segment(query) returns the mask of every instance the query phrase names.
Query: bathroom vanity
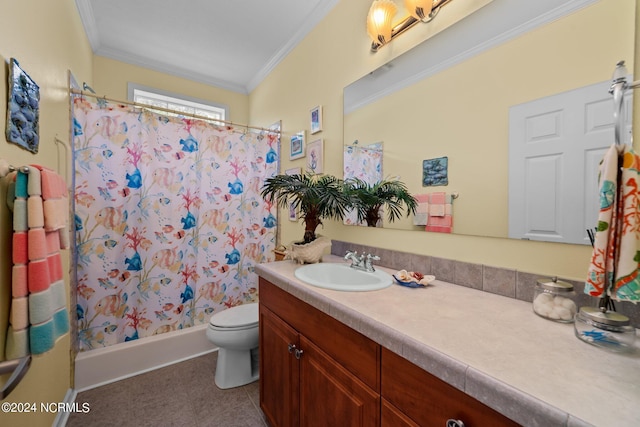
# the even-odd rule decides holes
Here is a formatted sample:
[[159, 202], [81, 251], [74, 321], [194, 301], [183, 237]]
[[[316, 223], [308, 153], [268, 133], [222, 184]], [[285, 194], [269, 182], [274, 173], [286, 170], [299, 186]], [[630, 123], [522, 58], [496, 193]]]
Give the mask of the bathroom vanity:
[[516, 426], [517, 424], [354, 330], [284, 291], [268, 281], [260, 278], [261, 408], [272, 426], [326, 425], [337, 426], [393, 426], [446, 425], [447, 420], [464, 420], [464, 426]]
[[[294, 272], [298, 265], [288, 260], [256, 266], [260, 279], [260, 405], [267, 419], [273, 427], [303, 425], [398, 426], [466, 426], [573, 426], [640, 425], [640, 359], [637, 354], [626, 355], [610, 353], [584, 343], [575, 338], [572, 325], [552, 322], [535, 315], [529, 303], [438, 281], [426, 288], [414, 289], [394, 285], [376, 292], [344, 292], [312, 287], [295, 278]], [[324, 262], [344, 262], [340, 257], [324, 256]]]
[[301, 301], [264, 279], [260, 279], [260, 341], [261, 407], [272, 426], [314, 425], [322, 419], [322, 425], [379, 426], [379, 398], [380, 378], [379, 374], [380, 346], [371, 340], [311, 306]]

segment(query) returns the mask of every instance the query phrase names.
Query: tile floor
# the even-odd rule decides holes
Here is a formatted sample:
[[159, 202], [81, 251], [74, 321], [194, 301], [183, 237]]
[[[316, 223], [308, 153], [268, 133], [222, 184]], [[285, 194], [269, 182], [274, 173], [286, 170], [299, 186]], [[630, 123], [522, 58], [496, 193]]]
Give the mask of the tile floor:
[[263, 427], [267, 426], [259, 406], [259, 382], [236, 388], [224, 390], [219, 389], [214, 382], [214, 375], [217, 357], [217, 351], [176, 364], [93, 389], [79, 393], [76, 398], [81, 408], [83, 402], [88, 402], [90, 407], [89, 413], [72, 413], [67, 422], [68, 427], [116, 426], [120, 427], [133, 426], [139, 427], [148, 426], [215, 427]]

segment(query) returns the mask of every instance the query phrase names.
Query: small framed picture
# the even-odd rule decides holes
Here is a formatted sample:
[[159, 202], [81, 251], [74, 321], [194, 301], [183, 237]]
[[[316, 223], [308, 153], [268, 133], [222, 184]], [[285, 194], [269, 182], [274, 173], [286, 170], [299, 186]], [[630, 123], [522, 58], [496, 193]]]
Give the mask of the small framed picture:
[[292, 136], [290, 142], [290, 160], [298, 159], [305, 156], [305, 131], [301, 131]]
[[438, 158], [423, 160], [423, 186], [444, 186], [448, 185], [448, 157], [442, 157]]
[[301, 173], [301, 169], [300, 167], [296, 167], [294, 168], [286, 169], [285, 172], [286, 175], [300, 175]]
[[[290, 201], [288, 208], [288, 219], [291, 221], [297, 221], [298, 218], [296, 208], [294, 203]], [[302, 168], [298, 167], [296, 168], [292, 168], [285, 170], [285, 174], [288, 175], [300, 175], [301, 173], [301, 169]]]
[[310, 110], [310, 130], [311, 128], [310, 134], [314, 134], [322, 131], [322, 106], [317, 106]]
[[39, 145], [39, 108], [40, 96], [39, 87], [26, 72], [21, 69], [19, 63], [15, 58], [11, 58], [9, 66], [9, 89], [6, 128], [6, 140], [34, 153], [38, 153]]
[[310, 173], [319, 174], [323, 174], [323, 139], [318, 139], [308, 144], [307, 151], [307, 169]]

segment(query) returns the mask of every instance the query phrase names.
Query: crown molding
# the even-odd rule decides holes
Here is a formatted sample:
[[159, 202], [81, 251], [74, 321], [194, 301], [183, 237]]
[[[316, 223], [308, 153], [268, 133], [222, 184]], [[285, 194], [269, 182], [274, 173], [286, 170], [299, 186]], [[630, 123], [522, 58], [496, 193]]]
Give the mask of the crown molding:
[[132, 54], [128, 54], [115, 49], [102, 46], [90, 0], [76, 0], [76, 5], [86, 34], [94, 54], [149, 69], [217, 87], [246, 95], [260, 84], [275, 68], [333, 8], [341, 0], [327, 0], [319, 2], [308, 17], [302, 24], [299, 29], [269, 60], [245, 85], [213, 77], [149, 59], [144, 59]]
[[250, 92], [258, 86], [275, 68], [304, 38], [319, 22], [321, 22], [340, 0], [328, 0], [319, 2], [306, 20], [300, 25], [298, 30], [290, 40], [275, 54], [268, 61], [254, 76], [247, 84], [247, 91]]
[[136, 55], [121, 52], [123, 51], [106, 48], [99, 48], [94, 54], [123, 62], [129, 64], [141, 67], [197, 82], [213, 86], [235, 92], [247, 95], [248, 93], [245, 86], [199, 73], [192, 72], [188, 70], [164, 64], [160, 62], [141, 58]]
[[96, 52], [100, 47], [100, 40], [95, 19], [93, 14], [93, 10], [89, 0], [76, 0], [75, 2], [79, 14], [87, 37], [91, 46], [93, 52]]

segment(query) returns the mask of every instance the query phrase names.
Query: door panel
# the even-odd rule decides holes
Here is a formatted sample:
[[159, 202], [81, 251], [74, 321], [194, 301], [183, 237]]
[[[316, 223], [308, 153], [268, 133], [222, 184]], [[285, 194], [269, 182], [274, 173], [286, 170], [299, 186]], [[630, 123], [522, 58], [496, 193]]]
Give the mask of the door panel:
[[[514, 238], [584, 244], [590, 244], [585, 229], [596, 227], [599, 205], [597, 180], [598, 166], [605, 152], [614, 142], [613, 100], [608, 92], [611, 82], [607, 81], [514, 106], [510, 109], [509, 144], [509, 237]], [[631, 128], [631, 100], [625, 99], [626, 136], [628, 141]]]

